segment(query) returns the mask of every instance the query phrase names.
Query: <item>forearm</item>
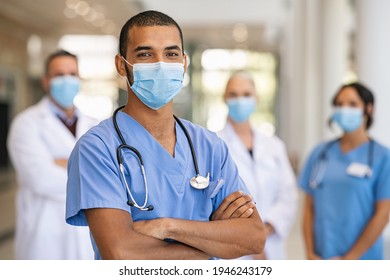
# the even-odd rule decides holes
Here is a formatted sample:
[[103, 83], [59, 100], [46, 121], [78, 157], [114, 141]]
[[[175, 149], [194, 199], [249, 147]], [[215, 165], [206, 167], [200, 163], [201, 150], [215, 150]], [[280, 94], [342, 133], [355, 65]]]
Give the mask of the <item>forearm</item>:
[[314, 254], [314, 242], [313, 237], [312, 222], [312, 218], [306, 213], [305, 212], [303, 223], [303, 231], [304, 239], [306, 250], [307, 257], [310, 259], [312, 254]]
[[66, 197], [66, 184], [67, 178], [66, 169], [53, 164], [44, 164], [40, 165], [37, 163], [33, 163], [32, 166], [25, 166], [25, 168], [20, 168], [20, 165], [17, 169], [18, 182], [22, 188], [28, 189], [30, 191], [38, 195], [52, 200], [59, 201], [65, 201]]
[[374, 244], [381, 234], [389, 219], [389, 213], [390, 201], [386, 202], [382, 202], [382, 207], [377, 205], [377, 210], [371, 220], [370, 220], [360, 236], [357, 241], [348, 253], [343, 256], [343, 259], [358, 259]]
[[312, 198], [306, 194], [305, 201], [303, 219], [303, 231], [304, 239], [306, 250], [307, 258], [310, 259], [317, 259], [318, 257], [315, 252], [314, 245], [313, 223], [314, 219], [313, 207], [312, 202]]
[[234, 258], [246, 255], [262, 253], [265, 240], [265, 233], [264, 226], [254, 204], [251, 201], [251, 197], [240, 192], [234, 192], [225, 198], [213, 215], [210, 221], [205, 222], [168, 218], [162, 218], [144, 221], [138, 221], [133, 223], [134, 230], [139, 233], [153, 237], [162, 240], [169, 238], [188, 245], [206, 253], [208, 255], [221, 258]]
[[265, 239], [265, 231], [261, 221], [256, 211], [255, 217], [242, 219], [238, 218], [233, 219], [204, 222], [192, 221], [176, 219], [169, 219], [166, 233], [167, 237], [196, 248], [212, 256], [229, 259], [252, 254], [260, 254], [263, 250]]
[[136, 225], [132, 221], [131, 215], [127, 212], [120, 209], [102, 208], [85, 209], [85, 213], [90, 230], [98, 248], [100, 254], [103, 259], [129, 259], [127, 260], [138, 259], [144, 260], [151, 259], [209, 259], [208, 255], [198, 249], [192, 248], [184, 244], [178, 244], [166, 242], [137, 232], [133, 229], [133, 225]]
[[[32, 137], [26, 139], [32, 139], [32, 143], [38, 143], [34, 145], [26, 143], [18, 138], [13, 137], [10, 141], [9, 146], [9, 151], [12, 163], [17, 173], [18, 178], [18, 182], [24, 189], [24, 187], [37, 194], [58, 201], [65, 201], [66, 193], [66, 187], [67, 173], [66, 169], [57, 165], [49, 153], [46, 147], [42, 147], [42, 143]], [[30, 149], [30, 145], [35, 147]]]
[[205, 260], [211, 257], [199, 250], [183, 244], [166, 242], [155, 238], [132, 232], [131, 236], [132, 240], [128, 242], [123, 242], [118, 246], [114, 246], [109, 249], [100, 249], [103, 259], [116, 259], [139, 260]]

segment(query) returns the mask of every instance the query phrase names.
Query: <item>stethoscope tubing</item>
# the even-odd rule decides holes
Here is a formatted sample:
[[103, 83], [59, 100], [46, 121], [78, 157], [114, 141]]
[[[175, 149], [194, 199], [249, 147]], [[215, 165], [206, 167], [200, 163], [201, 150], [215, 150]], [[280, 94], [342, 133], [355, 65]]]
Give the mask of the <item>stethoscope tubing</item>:
[[[145, 170], [143, 161], [141, 153], [135, 148], [127, 144], [122, 134], [117, 122], [117, 113], [126, 106], [121, 106], [114, 111], [113, 117], [113, 121], [114, 127], [120, 139], [122, 144], [119, 145], [116, 152], [117, 159], [124, 183], [127, 191], [130, 196], [131, 201], [128, 201], [128, 204], [137, 208], [144, 211], [148, 211], [153, 210], [154, 207], [151, 205], [147, 206], [149, 193]], [[145, 199], [143, 205], [141, 206], [136, 202], [131, 192], [124, 174], [124, 169], [123, 162], [121, 154], [121, 149], [128, 149], [134, 152], [138, 159], [140, 165], [144, 183], [145, 189]], [[183, 131], [186, 137], [190, 147], [191, 152], [196, 175], [191, 181], [197, 178], [208, 180], [209, 179], [209, 177], [205, 178], [199, 175], [199, 169], [196, 156], [195, 150], [190, 136], [187, 130], [184, 125], [180, 120], [180, 119], [173, 115], [174, 119], [179, 125]], [[193, 186], [196, 188], [201, 189], [205, 187], [200, 187]], [[208, 181], [207, 182], [207, 187], [208, 185]]]
[[[340, 141], [340, 138], [333, 140], [326, 144], [326, 145], [321, 152], [313, 171], [314, 175], [313, 177], [312, 175], [309, 183], [311, 188], [316, 188], [321, 184], [323, 179], [324, 179], [326, 166], [327, 156], [327, 154], [330, 148], [336, 143]], [[368, 166], [372, 172], [373, 164], [373, 160], [374, 140], [370, 138], [369, 139], [368, 161]], [[367, 175], [365, 176], [369, 176], [371, 175]]]

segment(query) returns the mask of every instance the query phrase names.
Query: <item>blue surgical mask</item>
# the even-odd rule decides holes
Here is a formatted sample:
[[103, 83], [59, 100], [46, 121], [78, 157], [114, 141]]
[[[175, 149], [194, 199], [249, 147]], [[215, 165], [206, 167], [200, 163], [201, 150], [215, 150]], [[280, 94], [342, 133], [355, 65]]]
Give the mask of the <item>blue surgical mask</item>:
[[227, 100], [228, 110], [228, 114], [230, 118], [234, 121], [239, 123], [242, 122], [246, 121], [255, 110], [256, 106], [256, 98], [254, 97], [241, 97], [237, 98], [232, 98]]
[[179, 93], [183, 86], [184, 66], [182, 63], [167, 63], [163, 62], [149, 63], [137, 63], [133, 65], [123, 58], [127, 63], [133, 67], [133, 78], [134, 80], [132, 86], [127, 79], [127, 83], [135, 94], [145, 105], [154, 110], [157, 110], [164, 106], [169, 102]]
[[363, 120], [363, 109], [359, 108], [349, 107], [339, 107], [334, 110], [332, 117], [332, 121], [336, 122], [344, 132], [351, 132], [356, 130], [361, 127]]
[[80, 89], [80, 81], [78, 77], [73, 76], [69, 75], [59, 76], [54, 78], [50, 80], [50, 93], [55, 102], [63, 108], [68, 109], [72, 107], [75, 96], [77, 95]]

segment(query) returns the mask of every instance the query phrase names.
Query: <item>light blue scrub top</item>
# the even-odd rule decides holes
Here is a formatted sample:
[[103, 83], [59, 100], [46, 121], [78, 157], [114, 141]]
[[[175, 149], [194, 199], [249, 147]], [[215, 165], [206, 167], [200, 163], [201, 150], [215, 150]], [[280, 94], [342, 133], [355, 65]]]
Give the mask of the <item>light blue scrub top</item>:
[[[240, 190], [249, 193], [241, 178], [224, 142], [218, 138], [216, 134], [184, 120], [182, 121], [187, 129], [192, 140], [199, 167], [200, 175], [205, 176], [210, 172], [210, 186], [203, 190], [194, 189], [190, 184], [190, 180], [196, 173], [188, 141], [181, 127], [176, 122], [176, 136], [175, 157], [171, 156], [152, 136], [148, 131], [131, 117], [123, 112], [118, 112], [117, 117], [118, 125], [128, 145], [135, 147], [142, 154], [149, 190], [149, 200], [147, 205], [151, 204], [155, 207], [153, 211], [142, 211], [127, 205], [129, 197], [120, 173], [116, 152], [121, 142], [114, 128], [112, 118], [105, 120], [82, 136], [77, 143], [69, 159], [66, 208], [66, 220], [68, 224], [80, 226], [87, 226], [84, 210], [92, 208], [112, 208], [125, 210], [131, 213], [133, 221], [153, 219], [163, 217], [177, 218], [189, 220], [209, 221], [211, 215], [219, 206], [225, 197], [235, 191]], [[133, 152], [126, 149], [122, 151], [126, 173], [126, 178], [133, 196], [139, 205], [143, 205], [145, 197], [145, 189], [138, 159]], [[96, 259], [101, 259], [96, 243], [92, 237], [92, 242]]]
[[[300, 176], [300, 187], [313, 198], [314, 212], [314, 233], [315, 253], [326, 259], [336, 256], [344, 256], [356, 242], [374, 213], [375, 209], [375, 203], [381, 200], [390, 199], [390, 150], [374, 141], [373, 147], [373, 157], [372, 176], [360, 178], [347, 174], [346, 170], [351, 163], [369, 164], [369, 142], [363, 144], [351, 151], [344, 154], [341, 150], [339, 142], [334, 142], [327, 150], [324, 163], [326, 167], [323, 180], [317, 188], [310, 188], [310, 180], [313, 175], [313, 170], [319, 163], [321, 154], [327, 144], [323, 143], [315, 148], [308, 159]], [[383, 259], [383, 237], [381, 236], [360, 259]]]

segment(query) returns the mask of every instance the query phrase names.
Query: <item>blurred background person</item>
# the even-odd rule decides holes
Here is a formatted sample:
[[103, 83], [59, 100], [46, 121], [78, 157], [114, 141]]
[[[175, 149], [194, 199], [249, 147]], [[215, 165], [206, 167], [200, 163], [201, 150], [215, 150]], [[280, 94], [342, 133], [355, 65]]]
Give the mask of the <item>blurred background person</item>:
[[68, 157], [78, 138], [90, 128], [97, 123], [95, 119], [85, 116], [74, 107], [73, 101], [80, 88], [80, 83], [77, 57], [67, 51], [59, 50], [48, 57], [46, 63], [46, 73], [42, 80], [42, 84], [46, 94], [40, 102], [28, 108], [16, 116], [12, 122], [7, 142], [10, 158], [16, 171], [19, 188], [16, 197], [15, 259], [93, 259], [93, 252], [90, 242], [88, 228], [76, 228], [65, 224], [65, 205]]
[[297, 198], [296, 179], [288, 158], [284, 143], [275, 136], [268, 136], [251, 125], [249, 118], [256, 108], [258, 100], [254, 81], [248, 72], [240, 71], [232, 75], [227, 83], [224, 95], [224, 100], [228, 107], [228, 117], [226, 125], [218, 134], [226, 143], [242, 178], [253, 196], [265, 225], [267, 235], [264, 254], [243, 257], [247, 259], [287, 259], [285, 241], [295, 220], [297, 205]]
[[384, 259], [384, 253], [382, 232], [388, 222], [390, 207], [390, 150], [370, 137], [368, 131], [373, 122], [374, 97], [371, 91], [361, 84], [356, 82], [342, 86], [337, 92], [332, 101], [334, 109], [331, 120], [341, 128], [343, 133], [340, 138], [322, 143], [315, 148], [309, 157], [302, 172], [299, 182], [305, 193], [303, 220], [303, 229], [307, 259]]

